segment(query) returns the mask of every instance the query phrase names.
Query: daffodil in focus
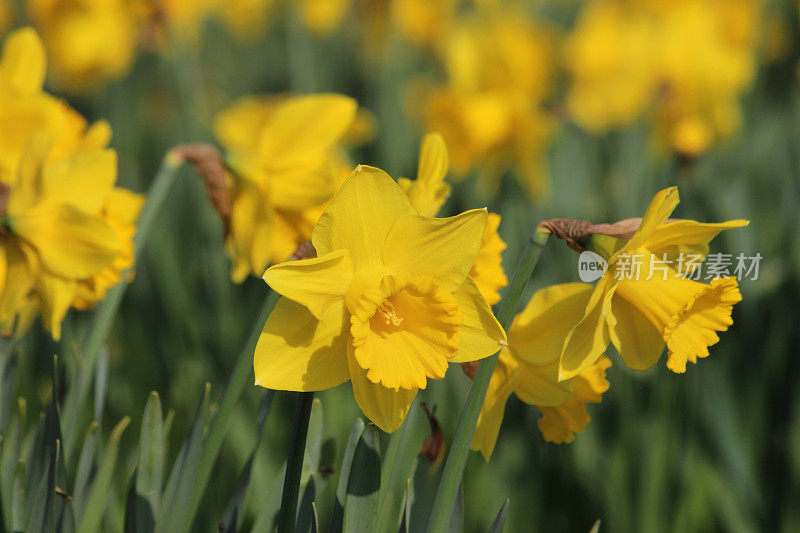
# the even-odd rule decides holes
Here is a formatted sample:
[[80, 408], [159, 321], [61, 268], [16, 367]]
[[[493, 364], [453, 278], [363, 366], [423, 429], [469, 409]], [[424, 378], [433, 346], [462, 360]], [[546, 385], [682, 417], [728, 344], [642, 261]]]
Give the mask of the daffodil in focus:
[[29, 0], [27, 4], [28, 14], [42, 36], [53, 67], [53, 74], [60, 86], [73, 91], [83, 91], [104, 82], [120, 78], [128, 72], [133, 62], [137, 41], [137, 21], [131, 2], [124, 0]]
[[[0, 61], [0, 141], [0, 182], [3, 186], [2, 243], [6, 269], [0, 271], [0, 323], [4, 333], [22, 334], [38, 313], [56, 338], [60, 333], [60, 323], [70, 306], [85, 309], [95, 305], [133, 264], [133, 238], [136, 220], [143, 203], [143, 196], [114, 186], [117, 174], [115, 152], [105, 149], [112, 135], [108, 124], [101, 121], [90, 127], [78, 113], [42, 90], [46, 69], [44, 47], [34, 31], [28, 27], [8, 36]], [[87, 234], [87, 227], [97, 230], [96, 242]]]
[[351, 381], [357, 404], [377, 426], [390, 433], [400, 426], [418, 390], [426, 388], [429, 379], [443, 379], [449, 364], [477, 360], [495, 353], [505, 341], [504, 332], [468, 274], [476, 259], [487, 218], [485, 210], [471, 210], [455, 217], [439, 219], [420, 215], [400, 188], [388, 175], [378, 169], [360, 166], [347, 179], [315, 226], [311, 240], [319, 257], [278, 264], [268, 269], [263, 278], [281, 297], [266, 324], [257, 345], [254, 361], [256, 384], [276, 390], [319, 391]]
[[[449, 167], [447, 151], [443, 138], [437, 133], [429, 133], [423, 139], [419, 158], [417, 176], [415, 180], [400, 178], [398, 183], [408, 196], [412, 205], [424, 216], [436, 216], [451, 192], [450, 185], [444, 181]], [[480, 249], [476, 261], [469, 274], [478, 287], [481, 293], [490, 305], [497, 303], [500, 299], [499, 290], [507, 285], [508, 281], [502, 267], [502, 252], [507, 246], [498, 233], [501, 217], [494, 213], [489, 213]]]
[[635, 233], [627, 239], [608, 238], [606, 251], [596, 250], [607, 256], [608, 268], [592, 290], [581, 318], [570, 330], [563, 345], [559, 371], [560, 379], [569, 379], [579, 374], [598, 360], [611, 341], [626, 365], [633, 370], [644, 370], [655, 364], [666, 346], [668, 354], [667, 365], [673, 372], [684, 373], [688, 363], [709, 355], [708, 348], [719, 340], [718, 332], [725, 331], [732, 323], [732, 306], [742, 299], [736, 279], [729, 276], [715, 278], [708, 284], [690, 279], [691, 269], [681, 267], [681, 259], [693, 255], [703, 258], [707, 254], [709, 242], [721, 231], [748, 225], [746, 220], [735, 220], [719, 223], [702, 223], [691, 220], [669, 220], [670, 216], [678, 203], [678, 190], [673, 187], [659, 192], [653, 199]]
[[504, 172], [512, 168], [528, 193], [535, 199], [546, 195], [549, 187], [543, 161], [544, 149], [553, 129], [553, 123], [543, 107], [543, 100], [551, 91], [554, 71], [552, 41], [549, 32], [531, 23], [526, 17], [512, 12], [488, 10], [479, 16], [461, 18], [445, 37], [441, 53], [447, 76], [446, 84], [426, 90], [422, 113], [427, 129], [441, 132], [449, 149], [451, 163], [456, 176], [462, 177], [471, 171], [478, 171], [489, 192], [495, 189]]
[[356, 102], [348, 97], [331, 93], [290, 98], [247, 98], [240, 100], [217, 117], [214, 131], [227, 152], [227, 161], [230, 167], [229, 183], [232, 199], [232, 208], [226, 246], [234, 261], [232, 278], [240, 282], [249, 274], [261, 276], [269, 265], [287, 259], [299, 245], [311, 238], [311, 232], [323, 208], [336, 192], [342, 180], [342, 140], [348, 132], [356, 115]]
[[600, 402], [602, 395], [610, 387], [604, 373], [612, 363], [603, 355], [593, 364], [571, 379], [558, 382], [558, 367], [563, 341], [570, 328], [582, 315], [591, 293], [591, 286], [580, 283], [570, 283], [550, 287], [536, 292], [526, 307], [514, 320], [508, 332], [508, 346], [503, 348], [490, 381], [471, 446], [475, 450], [480, 450], [487, 462], [494, 449], [501, 425], [507, 400], [513, 392], [526, 404], [535, 405], [543, 415], [539, 422], [539, 428], [546, 441], [556, 443], [572, 442], [575, 433], [583, 432], [590, 420], [585, 404]]

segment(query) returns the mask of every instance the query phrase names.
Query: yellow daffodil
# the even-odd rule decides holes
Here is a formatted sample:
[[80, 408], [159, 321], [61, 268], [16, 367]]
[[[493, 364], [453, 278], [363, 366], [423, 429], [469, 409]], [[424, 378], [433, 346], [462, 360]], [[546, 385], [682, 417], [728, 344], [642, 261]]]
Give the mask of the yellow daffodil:
[[729, 276], [717, 278], [706, 284], [690, 279], [679, 271], [679, 254], [690, 253], [705, 257], [709, 243], [720, 231], [748, 225], [746, 220], [736, 220], [720, 223], [701, 223], [690, 220], [668, 220], [678, 203], [678, 190], [673, 187], [660, 192], [655, 196], [635, 233], [628, 239], [616, 240], [608, 256], [608, 269], [592, 290], [581, 320], [572, 327], [564, 342], [559, 371], [561, 379], [572, 378], [596, 362], [611, 340], [628, 368], [643, 370], [655, 364], [666, 345], [668, 352], [667, 366], [675, 372], [684, 372], [687, 363], [709, 355], [708, 348], [719, 340], [717, 333], [726, 330], [732, 323], [732, 306], [741, 299], [736, 280]]
[[[424, 216], [436, 216], [450, 193], [450, 185], [444, 181], [448, 168], [447, 150], [443, 138], [437, 133], [428, 133], [423, 140], [420, 152], [416, 181], [401, 177], [397, 182], [408, 196], [412, 205]], [[476, 261], [469, 274], [488, 303], [492, 305], [500, 300], [499, 290], [506, 286], [508, 281], [502, 267], [502, 252], [507, 246], [498, 234], [500, 215], [489, 213], [480, 249]]]
[[503, 348], [490, 381], [471, 446], [475, 450], [480, 450], [487, 462], [494, 449], [502, 421], [507, 400], [513, 392], [525, 403], [536, 406], [543, 414], [538, 426], [546, 441], [557, 443], [572, 442], [575, 433], [582, 432], [590, 420], [584, 404], [591, 402], [598, 403], [609, 385], [605, 378], [605, 371], [612, 363], [603, 355], [593, 364], [571, 379], [558, 382], [558, 364], [565, 336], [582, 315], [591, 293], [591, 286], [580, 283], [571, 283], [549, 287], [537, 292], [526, 307], [514, 320], [508, 332], [508, 346]]
[[[13, 33], [6, 41], [0, 61], [0, 120], [5, 126], [0, 132], [0, 180], [4, 185], [9, 201], [3, 225], [8, 236], [2, 244], [7, 270], [0, 285], [5, 287], [0, 298], [0, 321], [5, 332], [10, 332], [16, 320], [16, 333], [21, 334], [38, 312], [54, 336], [58, 337], [62, 318], [71, 305], [84, 310], [103, 298], [107, 290], [121, 279], [121, 273], [132, 265], [135, 222], [143, 201], [143, 196], [113, 186], [116, 179], [116, 154], [104, 148], [109, 144], [111, 129], [103, 120], [89, 128], [81, 116], [63, 102], [42, 91], [46, 68], [44, 48], [36, 33], [29, 27]], [[81, 254], [97, 254], [91, 245], [76, 244], [71, 236], [61, 240], [61, 233], [71, 231], [71, 216], [78, 219], [74, 239], [85, 239], [86, 225], [97, 228], [102, 240], [113, 241], [116, 252], [108, 264], [95, 270], [96, 262], [89, 268]], [[53, 258], [68, 252], [75, 255], [74, 262], [85, 262], [75, 270], [68, 262], [60, 265]], [[73, 214], [74, 209], [83, 214], [83, 219]], [[107, 229], [112, 232], [113, 239], [107, 237]], [[63, 253], [64, 246], [75, 248]], [[52, 227], [63, 222], [64, 228]], [[81, 225], [87, 216], [89, 221]]]
[[122, 250], [122, 243], [113, 229], [103, 218], [101, 213], [116, 180], [116, 154], [109, 150], [88, 151], [52, 162], [47, 161], [47, 144], [45, 138], [38, 138], [23, 159], [17, 184], [10, 190], [4, 220], [3, 250], [7, 263], [5, 289], [2, 296], [0, 321], [6, 329], [12, 326], [20, 308], [26, 309], [32, 295], [46, 328], [56, 339], [60, 337], [60, 323], [75, 299], [79, 283], [98, 274], [111, 266]]
[[35, 31], [29, 27], [13, 32], [6, 40], [0, 60], [0, 123], [4, 124], [0, 131], [0, 181], [13, 186], [18, 174], [23, 152], [35, 136], [43, 134], [53, 141], [49, 157], [55, 159], [81, 150], [102, 148], [108, 144], [111, 132], [106, 121], [100, 121], [87, 129], [87, 121], [64, 102], [42, 91], [47, 66], [44, 48]]
[[274, 265], [263, 275], [266, 282], [282, 296], [263, 329], [254, 358], [256, 384], [276, 390], [313, 391], [331, 388], [350, 380], [359, 406], [376, 425], [388, 432], [398, 429], [418, 390], [426, 387], [428, 379], [443, 379], [449, 363], [473, 361], [495, 353], [505, 341], [504, 332], [468, 274], [476, 258], [486, 222], [486, 210], [473, 210], [444, 220], [419, 215], [399, 186], [385, 173], [375, 168], [359, 166], [349, 177], [317, 223], [311, 239], [319, 257]]
[[132, 4], [126, 0], [29, 0], [27, 4], [29, 16], [42, 36], [52, 63], [54, 76], [60, 85], [69, 90], [78, 91], [91, 88], [98, 84], [124, 76], [130, 69], [134, 58], [137, 40], [137, 23]]
[[215, 127], [216, 135], [226, 149], [231, 170], [230, 183], [232, 206], [227, 248], [234, 261], [232, 276], [234, 280], [241, 281], [249, 274], [262, 275], [269, 264], [286, 260], [301, 243], [308, 240], [322, 208], [333, 196], [341, 183], [341, 143], [356, 115], [356, 102], [350, 98], [331, 93], [290, 98], [244, 98], [219, 115]]
[[759, 5], [755, 0], [654, 0], [639, 2], [620, 0], [599, 0], [587, 3], [566, 46], [566, 59], [572, 82], [568, 100], [570, 112], [578, 123], [592, 131], [603, 131], [630, 123], [650, 109], [654, 111], [655, 129], [663, 144], [683, 154], [693, 156], [705, 151], [717, 140], [737, 131], [740, 118], [738, 99], [753, 79], [755, 71], [756, 28], [759, 23]]
[[551, 90], [554, 67], [551, 40], [548, 32], [530, 23], [527, 18], [513, 13], [491, 11], [482, 16], [460, 20], [445, 39], [442, 55], [447, 75], [447, 84], [427, 90], [422, 114], [428, 128], [442, 133], [450, 152], [450, 160], [457, 177], [478, 169], [490, 189], [495, 188], [501, 175], [509, 168], [513, 168], [528, 192], [535, 198], [547, 193], [548, 185], [543, 165], [543, 150], [552, 130], [552, 123], [542, 109], [542, 102]]

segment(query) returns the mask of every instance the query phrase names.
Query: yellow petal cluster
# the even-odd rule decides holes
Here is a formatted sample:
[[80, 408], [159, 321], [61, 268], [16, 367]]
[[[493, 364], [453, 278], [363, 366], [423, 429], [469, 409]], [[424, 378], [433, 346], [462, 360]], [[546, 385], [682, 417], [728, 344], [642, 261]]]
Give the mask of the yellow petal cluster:
[[104, 82], [122, 77], [130, 70], [135, 56], [137, 40], [137, 21], [132, 1], [124, 0], [27, 0], [28, 14], [42, 37], [51, 63], [53, 76], [63, 88], [73, 91], [82, 91]]
[[432, 87], [426, 91], [423, 116], [427, 129], [441, 132], [449, 148], [451, 165], [456, 175], [461, 176], [478, 170], [489, 189], [495, 188], [502, 174], [512, 168], [532, 198], [546, 195], [549, 187], [542, 158], [546, 140], [551, 136], [552, 124], [543, 108], [543, 100], [551, 92], [554, 73], [554, 54], [550, 32], [507, 10], [488, 10], [479, 16], [458, 18], [440, 46], [447, 79], [445, 84]]
[[340, 147], [355, 118], [357, 105], [350, 97], [332, 94], [319, 94], [295, 97], [244, 98], [222, 112], [216, 119], [215, 134], [227, 151], [232, 208], [226, 247], [233, 260], [232, 278], [239, 283], [249, 274], [261, 276], [269, 265], [285, 260], [294, 252], [298, 245], [308, 240], [319, 216], [342, 182], [343, 158]]
[[[613, 343], [626, 365], [633, 370], [644, 370], [656, 363], [666, 345], [668, 352], [667, 367], [676, 372], [684, 372], [687, 363], [709, 355], [708, 348], [719, 340], [718, 332], [726, 330], [732, 323], [732, 306], [741, 299], [736, 280], [731, 277], [716, 278], [708, 284], [690, 279], [678, 271], [677, 255], [689, 251], [705, 256], [710, 241], [721, 231], [748, 225], [746, 220], [734, 220], [712, 225], [689, 220], [668, 220], [679, 201], [677, 187], [660, 191], [654, 198], [634, 235], [629, 239], [620, 241], [608, 258], [608, 270], [593, 288], [581, 318], [570, 330], [564, 342], [559, 371], [561, 379], [571, 378], [596, 362], [609, 343]], [[666, 262], [665, 269], [650, 268], [653, 261]], [[635, 256], [640, 263], [638, 272], [629, 270]]]
[[603, 131], [631, 123], [650, 109], [661, 143], [688, 156], [704, 152], [716, 140], [730, 135], [738, 129], [740, 114], [738, 100], [753, 78], [755, 71], [759, 3], [754, 0], [650, 0], [638, 2], [623, 0], [594, 0], [586, 3], [565, 48], [566, 61], [571, 81], [568, 103], [570, 114], [582, 126], [594, 131]]
[[429, 218], [418, 213], [400, 187], [381, 170], [360, 165], [347, 179], [314, 228], [311, 240], [319, 257], [274, 265], [263, 275], [266, 282], [282, 296], [266, 323], [257, 346], [254, 361], [256, 384], [277, 390], [318, 391], [351, 381], [356, 402], [374, 423], [389, 433], [400, 426], [418, 390], [425, 388], [429, 379], [443, 379], [449, 363], [473, 361], [496, 353], [506, 337], [468, 273], [478, 254], [487, 218], [486, 210], [473, 210], [451, 218]]
[[115, 187], [117, 164], [115, 151], [106, 149], [112, 131], [104, 121], [87, 128], [86, 120], [63, 102], [42, 91], [46, 69], [44, 47], [35, 32], [27, 27], [7, 37], [0, 60], [0, 122], [4, 126], [0, 135], [0, 180], [3, 190], [0, 237], [0, 326], [6, 334], [23, 332], [38, 313], [55, 338], [59, 338], [61, 321], [70, 307], [88, 308], [104, 297], [107, 290], [121, 279], [122, 272], [132, 266], [135, 223], [143, 202], [143, 196]]
[[591, 294], [591, 287], [581, 283], [569, 283], [546, 288], [536, 292], [526, 307], [514, 320], [508, 332], [508, 346], [502, 350], [490, 382], [470, 448], [480, 450], [487, 462], [493, 452], [499, 432], [507, 400], [513, 392], [525, 403], [536, 406], [543, 414], [538, 427], [547, 442], [561, 443], [573, 441], [574, 433], [582, 432], [590, 420], [584, 404], [600, 402], [602, 394], [610, 387], [605, 378], [605, 371], [612, 363], [603, 355], [592, 365], [571, 379], [559, 382], [558, 369], [563, 341], [571, 326], [580, 316]]

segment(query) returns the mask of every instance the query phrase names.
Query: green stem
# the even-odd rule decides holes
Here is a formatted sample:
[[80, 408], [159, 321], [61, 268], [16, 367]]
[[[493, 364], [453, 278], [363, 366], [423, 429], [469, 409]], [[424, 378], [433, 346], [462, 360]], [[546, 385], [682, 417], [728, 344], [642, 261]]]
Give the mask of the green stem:
[[[76, 384], [70, 391], [64, 403], [63, 416], [64, 427], [75, 427], [81, 407], [91, 384], [92, 372], [101, 347], [109, 333], [123, 296], [128, 284], [126, 272], [122, 274], [122, 280], [109, 290], [103, 300], [97, 307], [92, 316], [90, 325], [81, 343], [79, 351], [81, 370], [78, 374]], [[135, 263], [141, 258], [142, 251], [156, 219], [176, 178], [178, 170], [183, 161], [172, 152], [168, 152], [148, 191], [146, 202], [137, 221], [137, 232], [133, 239]], [[69, 458], [74, 443], [69, 439], [65, 439], [65, 452]], [[72, 432], [73, 436], [79, 432]]]
[[313, 401], [314, 392], [297, 392], [297, 398], [296, 409], [287, 463], [280, 509], [278, 517], [277, 528], [278, 533], [294, 533], [295, 528], [298, 499], [303, 462], [310, 415]]
[[221, 448], [226, 433], [232, 420], [232, 412], [247, 385], [253, 383], [253, 355], [261, 333], [268, 318], [279, 298], [279, 294], [270, 290], [266, 296], [246, 342], [239, 353], [237, 361], [216, 414], [212, 422], [199, 462], [192, 499], [191, 517], [193, 518], [201, 502], [215, 462]]
[[[428, 525], [428, 532], [446, 531], [458, 492], [472, 439], [490, 379], [499, 356], [499, 352], [482, 360], [477, 371], [459, 420], [435, 498]], [[499, 311], [498, 318], [504, 329], [508, 328], [535, 267], [541, 252], [549, 237], [549, 233], [541, 228], [537, 228], [524, 251]]]

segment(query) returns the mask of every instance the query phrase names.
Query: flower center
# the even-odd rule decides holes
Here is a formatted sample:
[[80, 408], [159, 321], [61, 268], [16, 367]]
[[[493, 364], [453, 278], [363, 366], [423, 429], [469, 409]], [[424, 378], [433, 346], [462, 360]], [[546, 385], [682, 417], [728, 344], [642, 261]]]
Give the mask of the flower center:
[[449, 293], [440, 289], [432, 278], [424, 276], [390, 275], [378, 278], [357, 276], [345, 297], [350, 316], [352, 341], [355, 359], [361, 367], [367, 370], [367, 377], [371, 381], [393, 389], [405, 389], [426, 388], [427, 378], [442, 379], [450, 359], [456, 354], [460, 341], [458, 331], [462, 317], [455, 298]]
[[385, 300], [377, 309], [377, 313], [382, 317], [385, 324], [387, 325], [400, 326], [403, 322], [404, 319], [398, 316], [397, 311], [393, 304], [389, 300]]

